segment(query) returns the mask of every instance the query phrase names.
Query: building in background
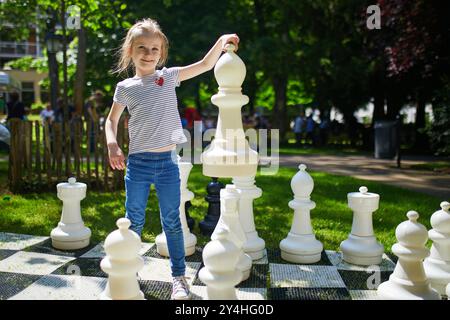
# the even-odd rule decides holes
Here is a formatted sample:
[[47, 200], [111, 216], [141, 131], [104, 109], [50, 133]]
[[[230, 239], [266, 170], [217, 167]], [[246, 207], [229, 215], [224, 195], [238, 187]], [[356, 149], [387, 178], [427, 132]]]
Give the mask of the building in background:
[[[25, 41], [18, 41], [11, 37], [11, 30], [14, 26], [7, 23], [0, 23], [0, 72], [6, 73], [12, 78], [14, 82], [19, 81], [21, 85], [20, 96], [22, 101], [28, 108], [34, 103], [40, 103], [48, 100], [48, 93], [42, 91], [39, 82], [47, 77], [48, 73], [39, 73], [34, 70], [24, 71], [5, 68], [5, 64], [10, 61], [27, 56], [31, 56], [34, 58], [43, 57], [42, 50], [42, 39], [39, 38], [39, 31], [36, 26], [31, 27], [29, 38]], [[8, 93], [4, 91], [5, 92], [0, 92], [0, 99], [7, 100], [8, 98]]]

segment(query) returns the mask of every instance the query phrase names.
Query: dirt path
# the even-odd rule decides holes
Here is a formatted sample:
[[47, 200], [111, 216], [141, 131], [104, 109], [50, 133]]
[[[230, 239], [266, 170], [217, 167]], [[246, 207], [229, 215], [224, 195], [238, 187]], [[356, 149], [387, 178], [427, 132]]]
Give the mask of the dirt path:
[[408, 169], [412, 165], [422, 163], [428, 161], [436, 161], [435, 159], [423, 157], [408, 158], [402, 159], [402, 169], [397, 169], [395, 160], [385, 160], [364, 156], [359, 156], [307, 155], [295, 156], [280, 155], [280, 166], [296, 167], [302, 163], [306, 164], [311, 170], [320, 171], [341, 175], [345, 175], [367, 180], [382, 182], [431, 195], [435, 196], [444, 200], [450, 200], [450, 174], [438, 173], [430, 171]]

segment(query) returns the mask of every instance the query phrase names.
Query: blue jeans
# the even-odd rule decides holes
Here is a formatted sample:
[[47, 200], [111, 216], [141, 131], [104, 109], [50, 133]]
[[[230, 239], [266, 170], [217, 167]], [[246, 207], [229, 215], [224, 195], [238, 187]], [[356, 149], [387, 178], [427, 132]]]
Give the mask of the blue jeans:
[[126, 209], [126, 217], [131, 221], [131, 225], [130, 229], [136, 232], [140, 237], [145, 221], [145, 211], [147, 204], [151, 184], [154, 184], [159, 202], [161, 220], [163, 229], [166, 235], [172, 273], [172, 276], [180, 276], [185, 274], [185, 254], [183, 233], [179, 216], [180, 196], [180, 182], [179, 169], [176, 160], [176, 150], [165, 152], [145, 152], [132, 154], [128, 156], [127, 163], [127, 168], [125, 177], [126, 199], [125, 205]]

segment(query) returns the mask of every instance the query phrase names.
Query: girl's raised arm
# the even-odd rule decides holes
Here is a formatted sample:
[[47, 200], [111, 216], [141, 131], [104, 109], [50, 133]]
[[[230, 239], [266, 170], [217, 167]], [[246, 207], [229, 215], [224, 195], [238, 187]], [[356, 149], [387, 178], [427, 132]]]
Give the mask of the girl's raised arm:
[[220, 37], [215, 44], [205, 56], [202, 60], [188, 66], [180, 67], [179, 72], [179, 80], [180, 82], [194, 77], [212, 69], [215, 65], [224, 49], [226, 44], [231, 42], [236, 46], [236, 52], [238, 48], [239, 38], [236, 34], [225, 34]]

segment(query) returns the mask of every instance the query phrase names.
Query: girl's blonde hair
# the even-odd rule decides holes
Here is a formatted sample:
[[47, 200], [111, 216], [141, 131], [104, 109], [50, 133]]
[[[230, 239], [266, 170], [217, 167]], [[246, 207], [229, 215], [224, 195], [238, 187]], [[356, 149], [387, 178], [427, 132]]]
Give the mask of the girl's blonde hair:
[[161, 49], [161, 57], [157, 65], [159, 67], [164, 65], [167, 60], [168, 54], [169, 43], [167, 38], [156, 21], [150, 18], [146, 18], [137, 22], [129, 29], [121, 47], [117, 52], [120, 56], [116, 68], [111, 72], [120, 74], [124, 72], [128, 72], [130, 66], [135, 67], [131, 58], [131, 53], [133, 42], [137, 37], [141, 36], [144, 32], [149, 34], [151, 36], [155, 36], [161, 39], [162, 44]]

